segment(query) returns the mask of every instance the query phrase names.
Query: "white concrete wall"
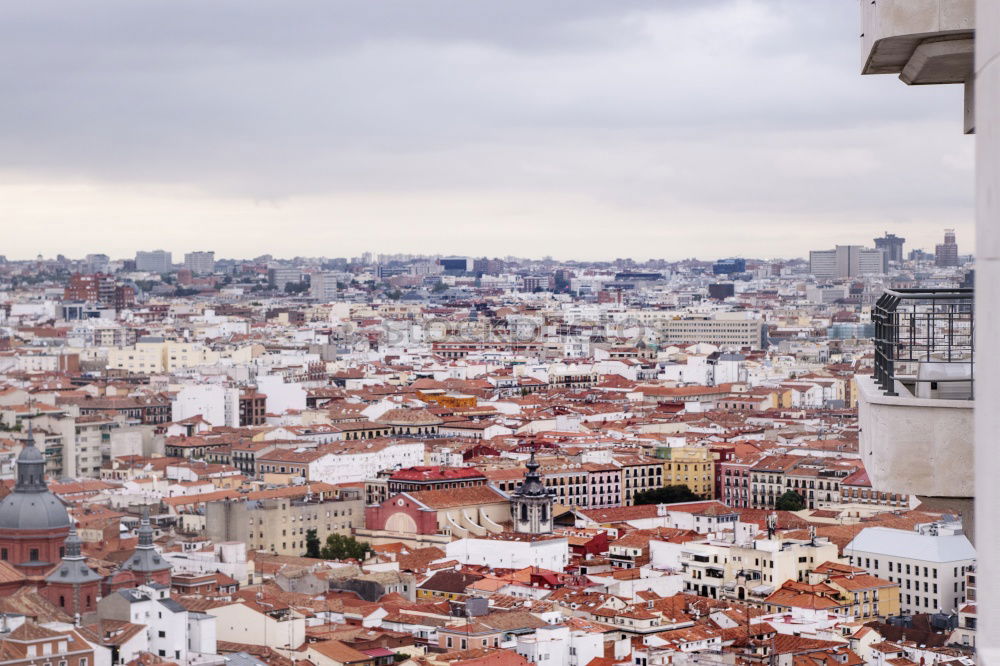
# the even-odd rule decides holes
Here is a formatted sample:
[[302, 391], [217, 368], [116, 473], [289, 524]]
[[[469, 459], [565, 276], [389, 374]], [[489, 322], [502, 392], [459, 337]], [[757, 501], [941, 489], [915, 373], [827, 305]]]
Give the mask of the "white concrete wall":
[[[920, 399], [904, 395], [906, 389], [901, 387], [900, 396], [885, 396], [871, 377], [859, 376], [856, 380], [859, 397], [858, 403], [861, 451], [873, 488], [918, 495], [953, 497], [968, 497], [974, 495], [973, 480], [969, 471], [974, 469], [972, 424], [973, 402], [964, 400]], [[977, 307], [977, 318], [984, 314]], [[980, 379], [977, 371], [977, 394]]]
[[266, 406], [267, 413], [281, 414], [290, 409], [302, 410], [306, 409], [306, 391], [301, 385], [294, 383], [286, 383], [280, 376], [260, 376], [258, 380], [258, 390], [267, 395]]
[[568, 542], [566, 538], [557, 538], [534, 542], [522, 541], [501, 541], [486, 539], [467, 538], [454, 541], [446, 545], [446, 554], [449, 559], [457, 559], [460, 563], [501, 568], [512, 568], [516, 569], [532, 566], [561, 572], [568, 564]]
[[1000, 398], [1000, 356], [995, 348], [1000, 335], [1000, 196], [1000, 3], [995, 0], [979, 0], [976, 4], [976, 247], [976, 347], [979, 352], [976, 358], [976, 401], [988, 408], [975, 410], [976, 469], [976, 544], [980, 557], [978, 573], [979, 631], [979, 658], [982, 664], [1000, 664], [1000, 557], [1000, 524], [997, 520], [997, 508], [1000, 504], [1000, 455], [997, 448], [997, 435], [1000, 431], [1000, 410], [994, 408]]
[[221, 386], [201, 384], [185, 386], [179, 390], [172, 404], [172, 420], [177, 421], [191, 417], [200, 415], [213, 426], [239, 427], [239, 389]]

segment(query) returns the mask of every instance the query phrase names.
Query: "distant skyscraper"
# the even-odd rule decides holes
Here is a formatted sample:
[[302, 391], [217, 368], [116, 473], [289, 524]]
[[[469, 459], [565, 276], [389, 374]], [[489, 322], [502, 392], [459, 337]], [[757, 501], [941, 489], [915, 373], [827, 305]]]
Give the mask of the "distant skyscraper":
[[136, 252], [135, 261], [137, 271], [161, 273], [167, 273], [171, 271], [172, 267], [172, 256], [170, 252], [162, 250], [156, 250], [152, 251], [140, 251]]
[[214, 251], [196, 251], [196, 252], [185, 253], [184, 266], [194, 274], [210, 274], [214, 272]]
[[334, 273], [326, 272], [320, 273], [312, 273], [310, 281], [310, 296], [322, 302], [329, 302], [335, 300], [338, 295], [338, 275]]
[[818, 278], [832, 279], [856, 277], [861, 275], [885, 273], [887, 269], [885, 253], [880, 249], [870, 249], [855, 245], [837, 246], [832, 250], [810, 252], [810, 273]]
[[959, 266], [958, 252], [958, 248], [954, 229], [946, 229], [944, 236], [944, 243], [936, 245], [935, 256], [935, 264], [940, 267]]
[[105, 254], [86, 254], [85, 261], [89, 272], [94, 273], [103, 273], [109, 271], [110, 257]]
[[905, 239], [897, 236], [894, 234], [885, 233], [883, 237], [874, 239], [875, 247], [885, 253], [887, 261], [899, 263], [903, 261], [904, 254], [903, 250]]

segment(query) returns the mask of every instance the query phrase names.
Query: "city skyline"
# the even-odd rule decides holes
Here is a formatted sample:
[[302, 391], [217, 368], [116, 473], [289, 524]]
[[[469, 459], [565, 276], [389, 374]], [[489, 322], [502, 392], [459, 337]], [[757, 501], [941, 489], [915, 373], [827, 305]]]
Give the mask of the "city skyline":
[[353, 255], [377, 246], [388, 252], [426, 252], [571, 257], [804, 256], [836, 228], [850, 242], [869, 243], [874, 230], [893, 229], [915, 247], [933, 248], [943, 228], [953, 228], [972, 251], [972, 139], [953, 140], [961, 125], [960, 86], [901, 87], [889, 77], [858, 77], [856, 11], [850, 3], [729, 2], [661, 3], [543, 3], [515, 10], [499, 4], [472, 9], [443, 1], [417, 12], [405, 3], [371, 6], [309, 3], [242, 13], [227, 5], [193, 8], [182, 22], [168, 2], [136, 8], [112, 2], [97, 2], [86, 15], [67, 16], [47, 2], [0, 9], [0, 54], [27, 65], [3, 74], [7, 95], [0, 138], [0, 220], [22, 231], [4, 247], [8, 258], [107, 251], [120, 255], [151, 244], [178, 253], [199, 247], [231, 248], [231, 255], [298, 254], [302, 236], [326, 255]]
[[[632, 256], [621, 256], [586, 259], [575, 257], [555, 257], [551, 255], [527, 255], [478, 253], [404, 252], [381, 251], [376, 248], [369, 248], [348, 255], [300, 254], [280, 256], [267, 252], [251, 256], [231, 255], [204, 248], [193, 248], [175, 252], [164, 248], [141, 247], [120, 256], [101, 251], [67, 256], [61, 253], [49, 257], [41, 253], [33, 257], [21, 258], [0, 255], [6, 261], [48, 261], [62, 259], [68, 261], [85, 261], [91, 257], [104, 257], [113, 262], [136, 260], [138, 271], [167, 272], [171, 266], [185, 266], [191, 256], [212, 255], [212, 261], [252, 261], [266, 256], [270, 262], [302, 261], [307, 262], [341, 259], [366, 264], [397, 261], [434, 260], [451, 257], [503, 259], [508, 261], [547, 262], [574, 264], [610, 264], [629, 262], [638, 264], [657, 263], [682, 263], [686, 261], [709, 263], [724, 259], [741, 259], [764, 262], [781, 261], [809, 263], [816, 252], [833, 252], [829, 250], [812, 248], [803, 256], [766, 257], [735, 254], [714, 256], [671, 258], [660, 256], [650, 256], [637, 259]], [[890, 261], [901, 261], [914, 252], [920, 252], [931, 259], [941, 250], [942, 244], [932, 243], [929, 248], [909, 246], [908, 239], [885, 230], [884, 236], [873, 238], [869, 244], [846, 244], [836, 238], [818, 242], [833, 243], [833, 248], [861, 248], [867, 251], [877, 250], [884, 253], [884, 267]], [[955, 248], [950, 252], [956, 262], [959, 257], [974, 258], [974, 253], [969, 252], [958, 242], [954, 228], [941, 229], [946, 243], [951, 242]], [[888, 246], [880, 247], [888, 241], [898, 245], [897, 251], [902, 253], [899, 258], [894, 258]], [[143, 262], [153, 262], [159, 267], [155, 270], [138, 265]]]

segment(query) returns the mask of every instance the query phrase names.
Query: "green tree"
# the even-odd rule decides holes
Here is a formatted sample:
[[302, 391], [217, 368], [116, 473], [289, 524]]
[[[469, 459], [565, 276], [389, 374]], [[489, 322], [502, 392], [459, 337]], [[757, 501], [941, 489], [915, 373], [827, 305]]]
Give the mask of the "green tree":
[[448, 285], [441, 281], [439, 281], [433, 285], [431, 292], [438, 293], [443, 292], [448, 290]]
[[775, 505], [775, 510], [786, 511], [798, 511], [806, 508], [805, 500], [797, 493], [793, 490], [788, 490], [777, 499]]
[[684, 485], [669, 485], [663, 487], [640, 492], [633, 496], [633, 502], [635, 505], [658, 504], [667, 504], [681, 502], [695, 501], [703, 499], [692, 492], [688, 486]]
[[311, 558], [321, 558], [321, 543], [318, 537], [316, 529], [308, 529], [306, 533], [306, 551], [305, 556]]
[[327, 538], [326, 543], [320, 551], [320, 555], [323, 559], [332, 560], [340, 560], [352, 558], [358, 560], [362, 560], [366, 558], [371, 549], [368, 544], [360, 542], [352, 537], [339, 534], [330, 534]]

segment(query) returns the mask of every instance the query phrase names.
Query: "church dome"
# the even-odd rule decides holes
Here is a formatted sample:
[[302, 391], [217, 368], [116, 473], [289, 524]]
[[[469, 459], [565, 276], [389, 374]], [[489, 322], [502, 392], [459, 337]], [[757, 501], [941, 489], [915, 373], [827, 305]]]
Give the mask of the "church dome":
[[69, 527], [70, 522], [67, 510], [63, 503], [50, 491], [27, 493], [12, 493], [0, 501], [0, 530], [45, 530]]
[[29, 436], [17, 459], [17, 479], [12, 493], [0, 501], [0, 530], [46, 530], [70, 527], [70, 521], [66, 507], [47, 487], [44, 477], [45, 458], [43, 454], [34, 444], [33, 436], [29, 425]]

